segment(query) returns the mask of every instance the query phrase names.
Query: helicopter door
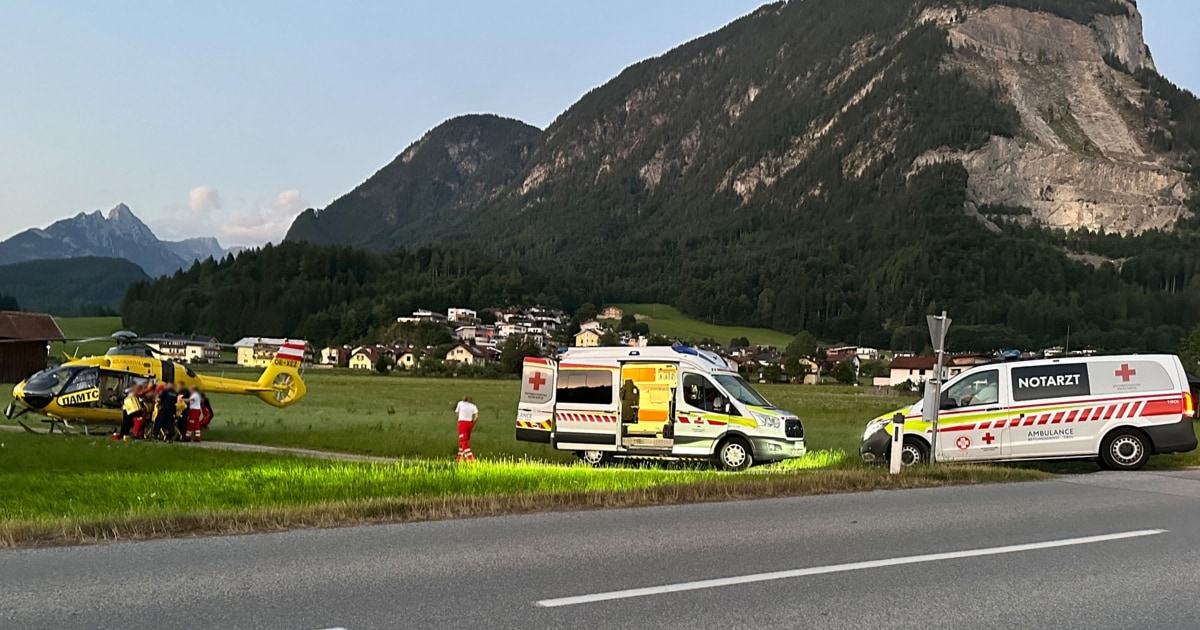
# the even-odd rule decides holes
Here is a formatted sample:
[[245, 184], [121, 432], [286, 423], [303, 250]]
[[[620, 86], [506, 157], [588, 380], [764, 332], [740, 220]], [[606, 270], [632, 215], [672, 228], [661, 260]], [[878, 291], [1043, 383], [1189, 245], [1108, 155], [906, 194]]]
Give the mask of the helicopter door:
[[121, 408], [125, 390], [127, 387], [127, 379], [125, 374], [113, 372], [100, 371], [100, 403], [102, 407], [115, 409]]
[[161, 365], [162, 376], [161, 383], [168, 385], [175, 383], [175, 364], [169, 361], [160, 361]]

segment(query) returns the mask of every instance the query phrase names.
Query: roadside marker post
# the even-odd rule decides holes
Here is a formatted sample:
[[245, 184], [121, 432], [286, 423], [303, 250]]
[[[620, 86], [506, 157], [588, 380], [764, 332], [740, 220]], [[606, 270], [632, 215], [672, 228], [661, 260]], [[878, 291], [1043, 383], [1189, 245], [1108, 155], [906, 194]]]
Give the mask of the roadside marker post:
[[938, 442], [941, 388], [943, 376], [944, 348], [946, 333], [952, 321], [947, 315], [946, 311], [942, 311], [941, 316], [929, 315], [927, 318], [932, 344], [936, 354], [935, 363], [930, 381], [926, 382], [926, 394], [923, 406], [923, 419], [932, 424], [932, 430], [930, 456], [930, 463], [936, 463], [938, 455]]
[[903, 443], [905, 418], [903, 414], [897, 412], [892, 419], [893, 431], [890, 459], [890, 474], [895, 475], [901, 472], [903, 461]]

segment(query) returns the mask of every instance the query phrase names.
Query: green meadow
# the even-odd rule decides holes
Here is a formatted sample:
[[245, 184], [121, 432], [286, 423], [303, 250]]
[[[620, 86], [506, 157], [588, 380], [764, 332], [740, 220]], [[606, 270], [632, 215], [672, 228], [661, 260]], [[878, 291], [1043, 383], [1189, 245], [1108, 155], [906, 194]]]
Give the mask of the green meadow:
[[[572, 456], [544, 445], [519, 442], [514, 439], [519, 383], [514, 380], [433, 379], [309, 369], [305, 377], [309, 394], [293, 408], [278, 410], [249, 397], [217, 396], [213, 398], [215, 417], [208, 439], [295, 447], [393, 457], [438, 459], [453, 457], [457, 450], [454, 404], [464, 396], [471, 395], [480, 409], [480, 421], [473, 434], [472, 449], [482, 457], [528, 459], [556, 462], [571, 461]], [[869, 419], [908, 403], [908, 398], [868, 396], [863, 388], [762, 385], [759, 390], [777, 405], [798, 413], [804, 421], [810, 451], [832, 453], [831, 460], [858, 466], [857, 449], [863, 427]], [[225, 375], [252, 379], [253, 373], [238, 372]]]
[[785, 348], [792, 340], [794, 335], [770, 329], [719, 325], [690, 318], [682, 314], [676, 308], [662, 304], [617, 304], [624, 312], [642, 316], [642, 320], [649, 324], [652, 333], [685, 340], [697, 340], [712, 338], [723, 345], [729, 343], [730, 339], [745, 337], [753, 344]]
[[517, 513], [542, 510], [620, 507], [1000, 481], [1043, 479], [1038, 471], [993, 467], [928, 468], [890, 477], [883, 469], [854, 468], [805, 469], [806, 464], [833, 464], [822, 454], [784, 466], [764, 466], [745, 473], [727, 473], [696, 466], [590, 467], [505, 459], [458, 465], [448, 460], [410, 459], [388, 464], [351, 463], [286, 456], [208, 450], [197, 446], [115, 441], [81, 437], [54, 437], [5, 432], [0, 439], [0, 547], [104, 541], [186, 535], [234, 533], [377, 522], [392, 522]]
[[[856, 451], [866, 421], [910, 402], [908, 398], [872, 395], [863, 387], [763, 385], [758, 389], [778, 406], [798, 413], [805, 423], [809, 455], [799, 460], [757, 467], [746, 473], [723, 473], [704, 463], [633, 464], [594, 469], [575, 463], [571, 454], [514, 440], [518, 380], [432, 379], [339, 370], [307, 370], [308, 397], [283, 411], [246, 396], [213, 395], [215, 418], [205, 440], [292, 447], [397, 458], [395, 463], [356, 463], [281, 455], [211, 450], [189, 445], [114, 442], [100, 437], [37, 436], [0, 430], [0, 546], [64, 543], [211, 533], [228, 533], [386, 521], [390, 522], [545, 510], [612, 507], [1045, 478], [1048, 472], [1089, 472], [1094, 464], [923, 467], [892, 478], [885, 469], [862, 465]], [[454, 464], [456, 444], [455, 402], [471, 395], [482, 412], [471, 445], [482, 461], [473, 465]], [[1152, 459], [1152, 468], [1200, 465], [1196, 453]], [[254, 381], [257, 371], [215, 366], [203, 371]], [[80, 322], [73, 330], [93, 335], [111, 332], [112, 322]], [[0, 406], [8, 404], [11, 386], [0, 385]]]

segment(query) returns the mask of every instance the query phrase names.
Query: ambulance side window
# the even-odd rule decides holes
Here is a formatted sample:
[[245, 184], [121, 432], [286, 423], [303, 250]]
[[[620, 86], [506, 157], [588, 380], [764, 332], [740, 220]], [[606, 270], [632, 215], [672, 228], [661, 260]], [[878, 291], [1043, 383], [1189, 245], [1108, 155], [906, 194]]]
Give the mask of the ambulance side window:
[[949, 409], [990, 405], [996, 405], [999, 401], [999, 370], [987, 370], [969, 375], [948, 388], [942, 398], [942, 409]]
[[717, 412], [723, 410], [717, 408], [717, 403], [721, 397], [720, 392], [707, 378], [701, 375], [689, 373], [685, 375], [683, 383], [684, 395], [684, 400], [687, 405], [700, 410]]
[[610, 405], [613, 401], [613, 372], [605, 370], [576, 370], [564, 369], [559, 371], [556, 395], [558, 404]]

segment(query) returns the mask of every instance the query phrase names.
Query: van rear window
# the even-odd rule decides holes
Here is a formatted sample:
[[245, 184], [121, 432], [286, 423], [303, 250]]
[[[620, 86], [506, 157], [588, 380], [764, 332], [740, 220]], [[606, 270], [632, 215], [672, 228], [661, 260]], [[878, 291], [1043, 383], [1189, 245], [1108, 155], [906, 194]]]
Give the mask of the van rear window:
[[559, 371], [556, 395], [558, 404], [612, 405], [614, 398], [614, 372], [607, 370], [583, 370], [563, 369]]
[[1088, 372], [1086, 363], [1076, 363], [1072, 364], [1059, 364], [1024, 367], [1013, 367], [1012, 372], [1012, 383], [1013, 399], [1017, 401], [1088, 396], [1091, 392]]

